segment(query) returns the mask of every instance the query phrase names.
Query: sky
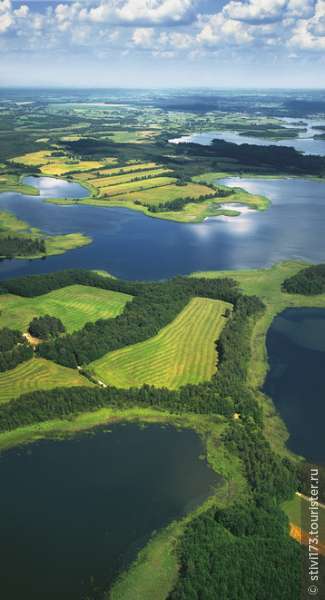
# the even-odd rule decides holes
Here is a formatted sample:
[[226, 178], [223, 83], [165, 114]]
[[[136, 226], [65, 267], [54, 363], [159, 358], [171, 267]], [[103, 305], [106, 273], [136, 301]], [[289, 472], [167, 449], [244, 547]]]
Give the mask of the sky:
[[174, 87], [178, 86], [239, 87], [325, 87], [325, 0], [52, 0], [0, 0], [0, 86], [120, 87]]

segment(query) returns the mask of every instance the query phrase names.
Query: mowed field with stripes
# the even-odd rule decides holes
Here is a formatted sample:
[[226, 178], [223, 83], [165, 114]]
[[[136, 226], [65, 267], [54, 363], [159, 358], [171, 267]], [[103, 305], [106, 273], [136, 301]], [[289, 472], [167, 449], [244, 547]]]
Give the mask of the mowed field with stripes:
[[4, 326], [26, 332], [30, 321], [35, 317], [43, 316], [47, 314], [61, 319], [66, 328], [67, 333], [78, 330], [88, 322], [93, 322], [99, 319], [115, 318], [123, 311], [125, 305], [132, 297], [126, 294], [83, 285], [72, 285], [37, 297], [29, 298], [8, 294], [0, 296], [0, 329]]
[[[214, 194], [214, 189], [203, 183], [189, 182], [179, 185], [179, 181], [172, 170], [154, 162], [125, 165], [121, 167], [98, 169], [78, 174], [76, 178], [85, 183], [92, 189], [93, 197], [101, 201], [114, 204], [143, 202], [147, 206], [168, 202], [177, 199], [190, 197], [194, 199], [208, 195]], [[80, 202], [90, 202], [86, 199]]]
[[217, 357], [215, 342], [219, 336], [226, 321], [225, 308], [232, 308], [229, 304], [216, 300], [201, 298], [193, 298], [177, 317], [177, 318], [161, 330], [158, 335], [143, 342], [107, 354], [89, 365], [94, 374], [104, 383], [126, 388], [131, 387], [138, 387], [146, 383], [159, 387], [167, 387], [171, 389], [175, 389], [187, 383], [195, 384], [210, 379], [216, 370]]
[[86, 386], [92, 385], [88, 379], [79, 374], [79, 370], [67, 368], [50, 361], [40, 358], [32, 358], [13, 369], [0, 373], [0, 404], [11, 400], [18, 397], [22, 394], [38, 390], [45, 390], [52, 389], [56, 387]]

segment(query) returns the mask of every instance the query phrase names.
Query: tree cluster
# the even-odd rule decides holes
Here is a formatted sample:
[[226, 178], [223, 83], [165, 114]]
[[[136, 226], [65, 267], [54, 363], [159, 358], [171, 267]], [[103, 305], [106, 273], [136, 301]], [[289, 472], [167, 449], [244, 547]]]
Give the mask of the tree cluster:
[[11, 330], [8, 328], [4, 328], [0, 330], [0, 373], [14, 368], [19, 364], [29, 359], [33, 356], [33, 351], [19, 331]]
[[44, 239], [35, 239], [23, 237], [16, 237], [7, 235], [9, 236], [0, 237], [0, 256], [7, 258], [12, 258], [16, 256], [32, 256], [46, 253], [46, 245]]
[[60, 319], [49, 315], [34, 318], [29, 325], [28, 332], [34, 337], [44, 340], [51, 338], [56, 337], [65, 332], [65, 327]]
[[282, 289], [288, 293], [294, 294], [315, 295], [325, 293], [325, 264], [318, 264], [320, 265], [311, 266], [301, 270], [295, 275], [287, 279], [285, 279], [282, 285]]

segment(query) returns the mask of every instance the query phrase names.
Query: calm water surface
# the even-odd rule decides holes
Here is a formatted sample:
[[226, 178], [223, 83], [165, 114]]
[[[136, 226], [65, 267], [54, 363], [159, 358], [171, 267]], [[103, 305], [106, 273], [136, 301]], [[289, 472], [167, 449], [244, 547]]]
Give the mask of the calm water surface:
[[[325, 140], [314, 139], [314, 135], [322, 134], [324, 131], [316, 129], [317, 125], [325, 125], [325, 120], [320, 120], [302, 119], [306, 126], [300, 126], [307, 131], [302, 131], [297, 138], [277, 140], [271, 140], [267, 138], [241, 135], [240, 132], [230, 131], [213, 131], [196, 133], [169, 140], [172, 143], [190, 142], [208, 146], [214, 139], [218, 139], [237, 144], [246, 144], [267, 146], [271, 145], [291, 147], [300, 152], [311, 155], [316, 155], [325, 156]], [[287, 127], [292, 127], [294, 123], [298, 120], [288, 118], [283, 121]]]
[[304, 259], [318, 263], [325, 259], [324, 233], [325, 229], [325, 184], [310, 180], [294, 179], [271, 180], [230, 178], [223, 182], [228, 185], [242, 187], [254, 193], [267, 195], [272, 203], [270, 209], [264, 212], [247, 211], [235, 218], [225, 217], [211, 218], [200, 224], [184, 224], [151, 218], [137, 212], [121, 208], [106, 208], [81, 205], [64, 206], [44, 203], [45, 196], [84, 196], [87, 192], [77, 184], [42, 177], [38, 178], [27, 178], [26, 182], [38, 185], [42, 196], [25, 196], [15, 193], [4, 193], [0, 195], [0, 209], [8, 209], [24, 220], [50, 234], [81, 232], [91, 236], [94, 240], [91, 245], [42, 260], [5, 260], [0, 263], [0, 278], [59, 270], [76, 267], [105, 269], [117, 276], [128, 279], [160, 279], [201, 270], [236, 269], [266, 267], [285, 259]]
[[1, 531], [0, 556], [1, 564], [0, 579], [1, 597], [5, 600], [80, 600], [84, 598], [102, 598], [102, 590], [108, 588], [120, 570], [134, 558], [138, 549], [144, 545], [151, 533], [187, 512], [203, 501], [220, 481], [204, 461], [199, 459], [202, 447], [199, 437], [192, 431], [151, 425], [143, 429], [133, 424], [119, 424], [111, 427], [111, 433], [99, 427], [90, 434], [83, 434], [65, 441], [44, 441], [1, 454], [0, 461], [1, 493], [0, 497]]
[[324, 431], [325, 413], [324, 393], [325, 385], [325, 309], [317, 308], [291, 308], [284, 311], [274, 319], [267, 335], [267, 348], [270, 367], [264, 387], [264, 392], [272, 398], [290, 433], [288, 444], [290, 449], [312, 461], [324, 463], [325, 459]]

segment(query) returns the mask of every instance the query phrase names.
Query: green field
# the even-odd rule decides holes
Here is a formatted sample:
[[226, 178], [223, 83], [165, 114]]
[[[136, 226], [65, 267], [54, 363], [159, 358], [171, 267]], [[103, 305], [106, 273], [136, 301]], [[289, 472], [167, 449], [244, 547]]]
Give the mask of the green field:
[[25, 332], [33, 317], [49, 314], [61, 319], [68, 333], [81, 328], [88, 322], [115, 317], [122, 312], [125, 305], [132, 297], [127, 294], [80, 285], [72, 285], [43, 295], [30, 298], [25, 298], [14, 295], [0, 295], [0, 328], [5, 326]]
[[308, 296], [283, 293], [280, 286], [285, 279], [292, 276], [308, 265], [304, 262], [292, 261], [287, 261], [277, 264], [270, 268], [250, 270], [202, 272], [191, 275], [211, 278], [230, 277], [236, 280], [245, 294], [259, 296], [266, 305], [266, 310], [256, 323], [253, 330], [251, 342], [251, 358], [248, 373], [248, 381], [256, 395], [256, 399], [260, 401], [264, 414], [265, 432], [274, 450], [281, 454], [288, 454], [296, 460], [296, 455], [292, 455], [285, 447], [285, 443], [288, 437], [288, 432], [283, 422], [279, 417], [272, 402], [259, 391], [264, 381], [268, 367], [268, 363], [266, 347], [266, 335], [274, 317], [283, 310], [289, 307], [325, 307], [325, 294], [317, 296]]
[[216, 369], [217, 356], [214, 342], [218, 337], [225, 323], [224, 310], [231, 305], [220, 301], [194, 297], [174, 320], [160, 331], [158, 335], [143, 342], [109, 353], [90, 364], [90, 368], [100, 380], [108, 384], [126, 388], [140, 386], [145, 383], [157, 386], [175, 389], [187, 383], [195, 384], [210, 379]]
[[168, 186], [176, 182], [176, 179], [172, 177], [155, 177], [151, 178], [136, 181], [132, 181], [124, 183], [117, 185], [111, 185], [107, 187], [100, 187], [100, 195], [110, 196], [114, 196], [127, 195], [128, 198], [129, 195], [136, 194], [138, 199], [142, 199], [142, 194], [145, 193], [145, 190], [149, 190], [154, 193], [157, 192], [155, 188], [159, 189], [162, 187]]
[[78, 174], [78, 179], [94, 179], [100, 177], [104, 175], [113, 176], [118, 176], [118, 175], [131, 173], [139, 171], [139, 172], [148, 170], [153, 169], [159, 168], [158, 164], [154, 162], [147, 162], [141, 163], [140, 161], [139, 163], [124, 165], [120, 167], [116, 167], [103, 169], [86, 173], [82, 173]]
[[144, 171], [122, 174], [121, 175], [101, 177], [91, 180], [91, 185], [97, 188], [100, 188], [114, 186], [118, 186], [119, 184], [133, 182], [138, 178], [144, 178], [140, 180], [145, 183], [146, 178], [155, 177], [159, 175], [163, 175], [170, 172], [170, 170], [162, 168], [158, 168], [156, 169], [151, 169]]
[[38, 390], [45, 390], [57, 387], [84, 386], [92, 385], [89, 380], [79, 374], [79, 371], [61, 366], [55, 363], [39, 358], [33, 358], [30, 360], [22, 363], [15, 368], [5, 372], [0, 373], [0, 403], [6, 402], [18, 397], [22, 394]]
[[130, 192], [125, 195], [125, 199], [133, 201], [137, 199], [146, 204], [150, 205], [168, 202], [179, 198], [183, 198], [187, 197], [196, 198], [203, 195], [213, 194], [214, 190], [208, 186], [195, 183], [188, 183], [181, 186], [171, 184], [167, 186], [135, 192]]

